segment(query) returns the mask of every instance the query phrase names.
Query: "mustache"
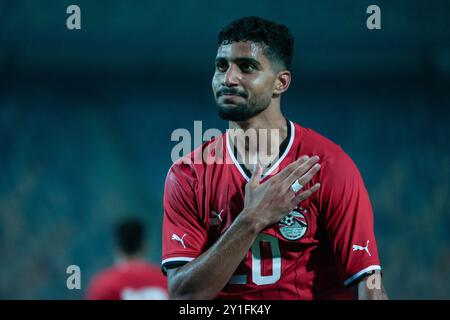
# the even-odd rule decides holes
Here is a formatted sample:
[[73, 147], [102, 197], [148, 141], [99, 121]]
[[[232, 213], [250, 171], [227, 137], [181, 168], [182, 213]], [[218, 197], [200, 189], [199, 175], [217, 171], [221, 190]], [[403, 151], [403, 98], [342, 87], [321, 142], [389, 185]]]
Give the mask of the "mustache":
[[216, 96], [218, 97], [225, 94], [232, 95], [243, 96], [241, 97], [247, 98], [248, 96], [248, 94], [244, 91], [234, 88], [222, 88], [217, 91]]

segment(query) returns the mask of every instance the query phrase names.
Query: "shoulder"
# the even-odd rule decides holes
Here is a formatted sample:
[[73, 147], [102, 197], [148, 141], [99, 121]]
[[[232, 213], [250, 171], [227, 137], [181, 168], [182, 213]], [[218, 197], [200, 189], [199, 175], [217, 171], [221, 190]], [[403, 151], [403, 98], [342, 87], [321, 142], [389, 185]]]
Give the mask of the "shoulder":
[[90, 283], [90, 291], [96, 291], [106, 289], [107, 287], [111, 287], [115, 282], [117, 277], [116, 267], [111, 267], [104, 270], [100, 271], [93, 276]]
[[213, 138], [195, 149], [188, 154], [175, 161], [171, 166], [166, 177], [166, 183], [185, 181], [191, 183], [201, 178], [207, 166], [223, 161], [225, 152], [224, 144], [225, 138], [225, 133]]
[[160, 281], [165, 282], [166, 279], [161, 270], [161, 268], [159, 265], [155, 265], [151, 263], [148, 263], [147, 262], [146, 267], [147, 272], [152, 279], [156, 281]]
[[337, 144], [321, 134], [310, 128], [306, 128], [299, 125], [295, 123], [296, 133], [300, 135], [299, 144], [300, 149], [302, 154], [314, 155], [318, 155], [321, 159], [321, 161], [327, 161], [332, 162], [343, 157], [348, 157], [348, 156], [341, 147], [341, 146]]
[[351, 176], [355, 174], [359, 176], [359, 172], [355, 164], [349, 155], [345, 152], [341, 146], [321, 134], [310, 128], [306, 128], [296, 125], [296, 132], [300, 132], [300, 151], [301, 155], [307, 155], [311, 156], [316, 155], [320, 157], [320, 163], [322, 167], [321, 171], [321, 175], [337, 178], [341, 178]]
[[143, 259], [139, 259], [139, 260], [131, 262], [129, 262], [127, 266], [126, 273], [130, 274], [135, 274], [143, 276], [143, 277], [158, 278], [164, 277], [161, 270], [160, 266]]

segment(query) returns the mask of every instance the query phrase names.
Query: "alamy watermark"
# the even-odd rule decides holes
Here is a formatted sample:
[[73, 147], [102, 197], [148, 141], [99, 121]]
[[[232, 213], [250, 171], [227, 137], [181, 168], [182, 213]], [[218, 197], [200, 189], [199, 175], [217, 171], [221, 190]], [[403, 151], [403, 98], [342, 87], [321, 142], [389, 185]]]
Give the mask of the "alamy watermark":
[[66, 25], [67, 29], [72, 30], [80, 30], [81, 28], [81, 10], [79, 6], [77, 5], [69, 5], [66, 10], [66, 14], [71, 14], [67, 17], [66, 21]]
[[379, 6], [375, 5], [371, 5], [367, 7], [366, 13], [371, 15], [367, 18], [366, 25], [369, 30], [380, 30], [381, 28], [381, 10]]
[[[65, 13], [70, 15], [66, 19], [66, 25], [67, 29], [72, 30], [81, 30], [81, 8], [77, 5], [73, 4], [68, 6]], [[366, 27], [370, 30], [381, 30], [381, 8], [377, 5], [369, 5], [366, 10], [366, 13], [371, 15], [366, 19]]]
[[[279, 156], [279, 146], [281, 142], [281, 129], [256, 129], [252, 128], [245, 130], [239, 128], [235, 129], [228, 129], [224, 135], [219, 129], [213, 128], [203, 131], [202, 121], [194, 121], [194, 127], [193, 134], [188, 129], [182, 128], [175, 129], [171, 135], [171, 141], [178, 142], [173, 147], [171, 153], [171, 159], [173, 163], [180, 161], [191, 164], [232, 164], [237, 161], [251, 168], [258, 164], [264, 167], [278, 160]], [[202, 149], [199, 146], [208, 141], [212, 142], [204, 145]]]
[[366, 281], [366, 285], [369, 290], [381, 290], [381, 276], [378, 274], [375, 273], [367, 277]]
[[66, 281], [66, 285], [69, 290], [73, 290], [75, 289], [80, 290], [81, 288], [81, 271], [79, 266], [77, 265], [71, 265], [67, 267], [66, 272], [69, 275]]

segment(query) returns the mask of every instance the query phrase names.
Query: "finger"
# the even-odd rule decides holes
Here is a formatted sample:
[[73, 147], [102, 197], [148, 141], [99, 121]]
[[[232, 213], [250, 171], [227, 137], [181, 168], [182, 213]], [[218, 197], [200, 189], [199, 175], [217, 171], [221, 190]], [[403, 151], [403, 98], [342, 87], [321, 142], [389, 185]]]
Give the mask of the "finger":
[[[303, 186], [304, 186], [309, 182], [310, 182], [315, 175], [320, 171], [321, 167], [321, 165], [317, 163], [310, 169], [309, 171], [302, 176], [296, 180]], [[292, 182], [295, 183], [295, 182], [296, 181]]]
[[306, 155], [298, 159], [287, 166], [276, 175], [273, 179], [277, 181], [282, 181], [288, 177], [291, 173], [310, 159], [309, 156]]
[[[310, 172], [312, 168], [316, 168], [313, 170], [313, 174], [312, 176], [320, 170], [320, 165], [316, 163], [321, 159], [317, 156], [313, 156], [313, 157], [309, 159], [301, 165], [298, 167], [285, 179], [287, 184], [292, 185], [299, 177], [303, 177], [305, 174]], [[310, 180], [306, 179], [303, 183], [299, 181], [302, 185], [306, 184], [306, 182]]]
[[320, 183], [317, 183], [314, 185], [309, 189], [304, 191], [297, 195], [293, 198], [292, 203], [293, 205], [297, 205], [309, 197], [313, 194], [318, 190], [320, 189]]
[[259, 164], [261, 163], [257, 162], [254, 167], [254, 169], [252, 173], [251, 180], [250, 178], [249, 183], [254, 184], [259, 184], [263, 173], [263, 167]]

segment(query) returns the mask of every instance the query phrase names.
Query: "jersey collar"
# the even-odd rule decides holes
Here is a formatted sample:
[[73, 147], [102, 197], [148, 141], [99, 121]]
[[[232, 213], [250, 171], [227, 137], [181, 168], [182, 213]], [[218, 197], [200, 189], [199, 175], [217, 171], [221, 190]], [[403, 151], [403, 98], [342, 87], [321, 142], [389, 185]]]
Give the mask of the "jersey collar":
[[[280, 153], [277, 161], [271, 165], [269, 169], [263, 173], [263, 179], [272, 173], [280, 164], [288, 154], [293, 144], [295, 136], [295, 129], [294, 124], [290, 121], [286, 119], [288, 126], [288, 135], [285, 140], [281, 143], [280, 148]], [[234, 164], [237, 168], [240, 173], [246, 181], [250, 181], [251, 174], [247, 168], [242, 164], [238, 162], [234, 149], [231, 144], [229, 136], [229, 131], [227, 128], [226, 137], [226, 143], [227, 151]], [[283, 146], [285, 147], [283, 152]], [[285, 145], [287, 141], [287, 146]]]

